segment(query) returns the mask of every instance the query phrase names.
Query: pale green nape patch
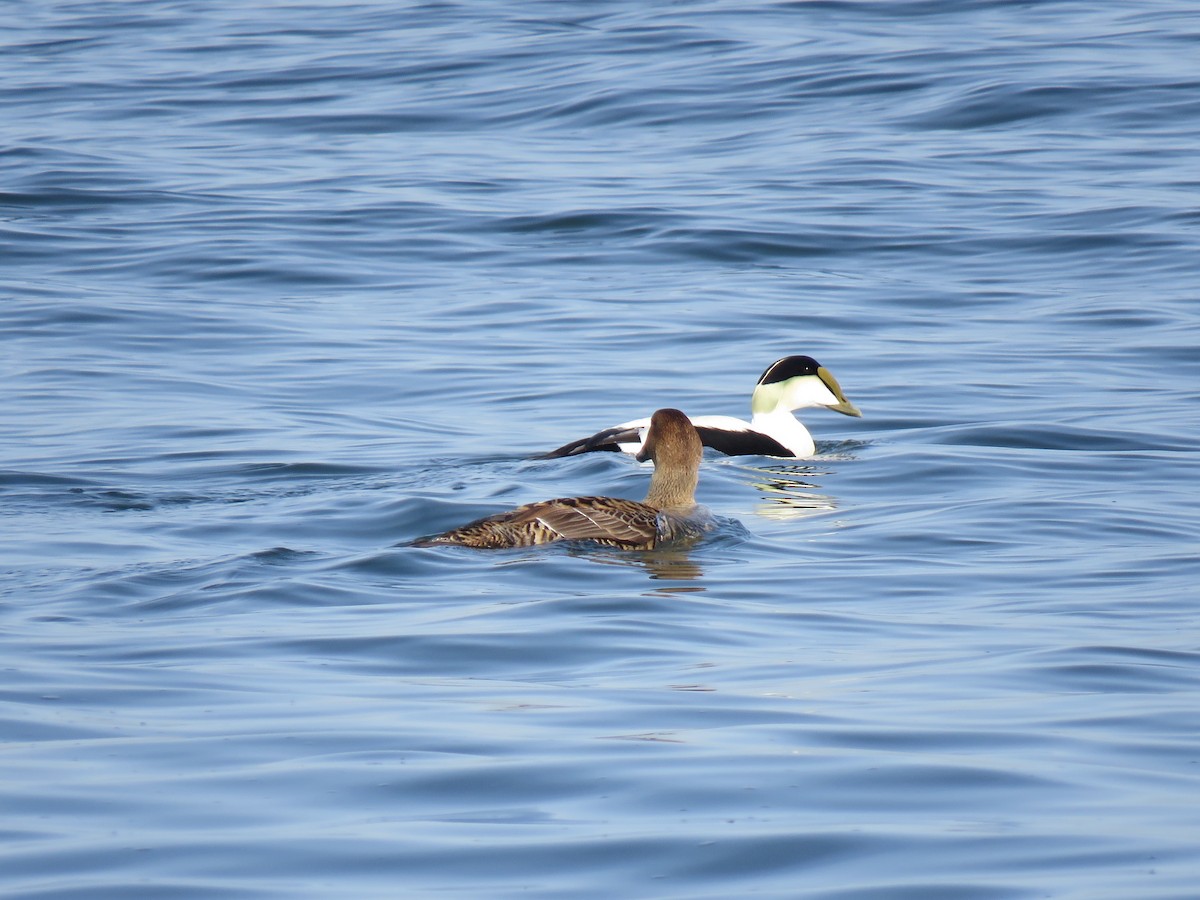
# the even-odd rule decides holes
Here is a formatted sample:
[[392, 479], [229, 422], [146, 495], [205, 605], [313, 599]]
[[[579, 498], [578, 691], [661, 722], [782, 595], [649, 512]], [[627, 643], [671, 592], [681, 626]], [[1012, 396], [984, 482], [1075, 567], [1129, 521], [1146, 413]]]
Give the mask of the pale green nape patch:
[[752, 414], [757, 415], [767, 414], [776, 410], [784, 399], [787, 386], [798, 379], [791, 379], [787, 381], [775, 382], [768, 384], [760, 384], [755, 388], [751, 401], [751, 408]]

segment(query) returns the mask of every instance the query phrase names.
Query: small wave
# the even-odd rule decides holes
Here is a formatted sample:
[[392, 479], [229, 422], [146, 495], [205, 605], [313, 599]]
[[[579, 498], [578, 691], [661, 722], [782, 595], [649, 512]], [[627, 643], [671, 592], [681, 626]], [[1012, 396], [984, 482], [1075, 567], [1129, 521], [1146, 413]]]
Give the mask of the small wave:
[[1014, 676], [1042, 691], [1098, 693], [1108, 694], [1127, 693], [1156, 693], [1195, 692], [1200, 688], [1200, 654], [1196, 653], [1123, 646], [1081, 646], [1043, 652], [1028, 658]]
[[1047, 426], [974, 425], [941, 429], [937, 429], [932, 439], [939, 444], [1070, 451], [1090, 451], [1094, 452], [1184, 450], [1193, 448], [1171, 439], [1152, 440], [1140, 435], [1063, 425]]

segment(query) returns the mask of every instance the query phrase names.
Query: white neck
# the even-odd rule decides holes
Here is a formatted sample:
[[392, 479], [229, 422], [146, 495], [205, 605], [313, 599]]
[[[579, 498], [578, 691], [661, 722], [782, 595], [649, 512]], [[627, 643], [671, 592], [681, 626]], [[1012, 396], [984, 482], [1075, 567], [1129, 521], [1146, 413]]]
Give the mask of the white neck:
[[792, 415], [786, 407], [777, 407], [769, 412], [754, 412], [750, 423], [752, 430], [768, 435], [790, 450], [798, 457], [809, 457], [815, 452], [815, 443], [810, 433], [804, 425]]

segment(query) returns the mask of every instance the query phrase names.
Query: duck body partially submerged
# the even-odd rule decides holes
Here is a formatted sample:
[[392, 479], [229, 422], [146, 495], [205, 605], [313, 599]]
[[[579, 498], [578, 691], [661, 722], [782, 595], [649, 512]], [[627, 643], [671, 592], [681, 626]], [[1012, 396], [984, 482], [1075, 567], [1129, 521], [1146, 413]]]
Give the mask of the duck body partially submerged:
[[[752, 417], [749, 422], [729, 416], [698, 416], [689, 418], [703, 445], [728, 455], [754, 455], [801, 458], [815, 454], [815, 443], [809, 431], [792, 413], [796, 408], [823, 407], [853, 417], [862, 416], [861, 411], [847, 399], [834, 376], [810, 356], [791, 356], [776, 361], [763, 374], [756, 385], [751, 402]], [[618, 451], [636, 455], [644, 444], [651, 421], [647, 416], [607, 428], [587, 437], [573, 441], [545, 454], [540, 458], [557, 458], [599, 451]]]
[[482, 518], [455, 529], [413, 542], [417, 546], [458, 545], [486, 549], [525, 547], [560, 541], [584, 541], [626, 549], [646, 550], [701, 535], [713, 527], [712, 515], [694, 500], [703, 449], [700, 438], [686, 415], [675, 409], [661, 409], [649, 419], [648, 433], [637, 455], [639, 459], [653, 459], [655, 466], [645, 501], [593, 496], [562, 498], [531, 503], [506, 512]]
[[708, 528], [704, 519], [691, 510], [686, 513], [660, 510], [643, 502], [618, 498], [594, 496], [552, 499], [524, 505], [513, 510], [484, 518], [439, 535], [416, 542], [416, 546], [435, 546], [441, 544], [454, 544], [484, 549], [518, 548], [563, 541], [585, 541], [623, 549], [648, 550], [663, 544], [703, 534]]

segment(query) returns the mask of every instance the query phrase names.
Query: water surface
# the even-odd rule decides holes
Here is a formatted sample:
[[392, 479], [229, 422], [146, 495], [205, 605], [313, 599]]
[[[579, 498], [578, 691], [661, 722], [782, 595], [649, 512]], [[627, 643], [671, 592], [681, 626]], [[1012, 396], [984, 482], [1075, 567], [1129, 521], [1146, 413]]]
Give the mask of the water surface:
[[[137, 4], [20, 3], [1, 15], [0, 351], [0, 893], [14, 897], [800, 897], [836, 900], [1194, 897], [1200, 877], [1200, 645], [1196, 636], [1200, 222], [1200, 16], [1184, 3], [714, 3], [250, 4], [151, 1]], [[411, 538], [530, 500], [580, 493], [642, 497], [649, 470], [613, 453], [551, 462], [531, 455], [660, 406], [745, 417], [755, 377], [776, 357], [810, 353], [832, 370], [865, 418], [803, 412], [819, 443], [813, 460], [708, 457], [700, 499], [746, 529], [685, 551], [646, 553], [563, 547], [491, 553], [406, 547]]]

